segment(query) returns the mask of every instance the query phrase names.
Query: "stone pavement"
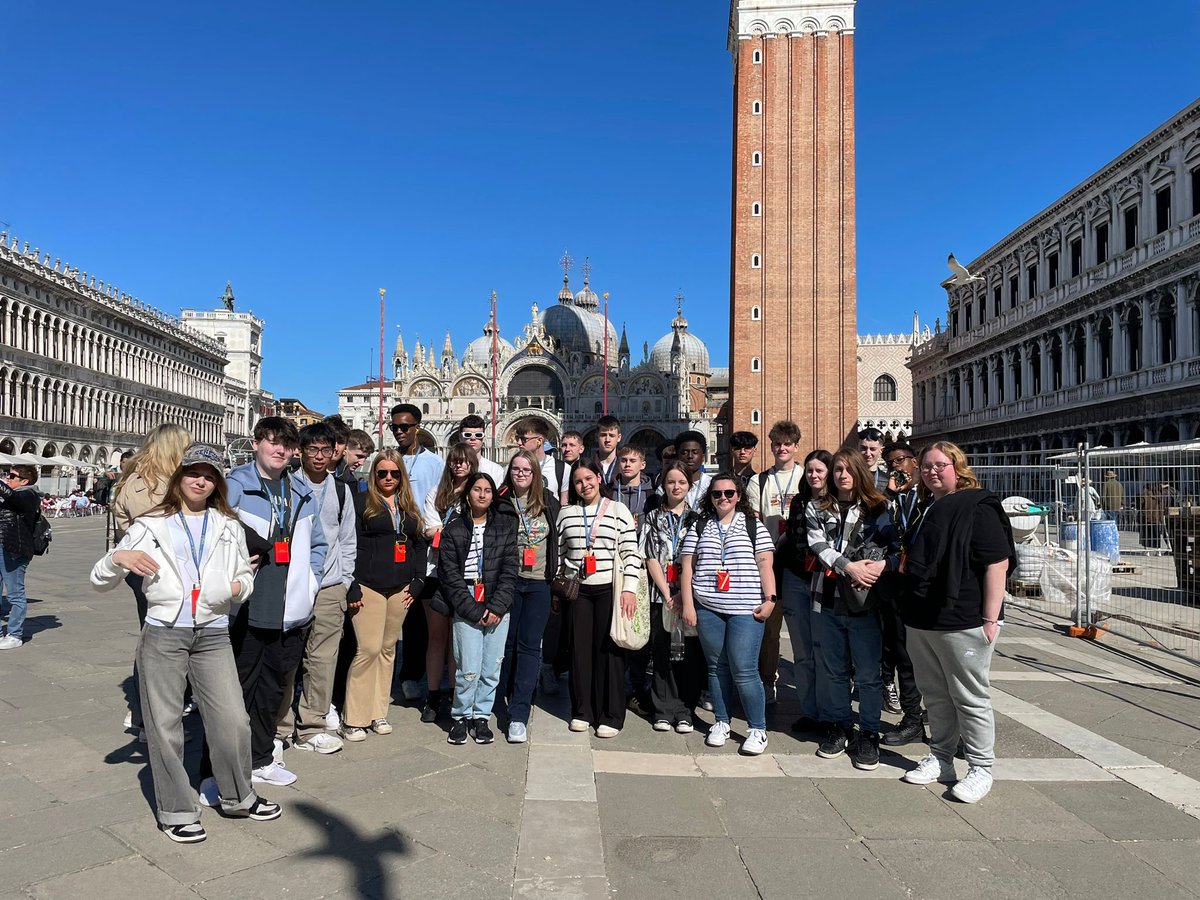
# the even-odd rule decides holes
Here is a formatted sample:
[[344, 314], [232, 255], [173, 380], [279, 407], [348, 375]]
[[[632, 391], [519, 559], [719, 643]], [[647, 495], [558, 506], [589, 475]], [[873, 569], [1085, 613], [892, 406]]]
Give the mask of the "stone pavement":
[[[176, 846], [155, 829], [144, 751], [121, 727], [137, 620], [129, 593], [94, 594], [85, 577], [104, 542], [101, 519], [56, 521], [52, 552], [31, 567], [30, 642], [0, 656], [0, 898], [196, 898], [677, 897], [783, 898], [823, 893], [886, 898], [1200, 897], [1200, 669], [1124, 641], [1093, 645], [1060, 637], [1051, 619], [1015, 610], [1000, 639], [994, 670], [998, 733], [997, 784], [985, 801], [972, 807], [947, 800], [943, 787], [913, 787], [897, 779], [922, 746], [886, 754], [876, 773], [856, 772], [846, 759], [818, 760], [813, 745], [786, 732], [796, 713], [791, 687], [783, 687], [764, 758], [739, 758], [734, 741], [718, 752], [704, 748], [702, 735], [657, 734], [635, 717], [612, 742], [566, 732], [561, 707], [536, 710], [528, 746], [449, 747], [440, 728], [421, 725], [414, 707], [394, 707], [395, 731], [324, 758], [291, 750], [287, 759], [300, 781], [265, 793], [285, 806], [276, 822], [228, 821], [206, 811], [207, 843]], [[187, 745], [194, 765], [200, 741]]]

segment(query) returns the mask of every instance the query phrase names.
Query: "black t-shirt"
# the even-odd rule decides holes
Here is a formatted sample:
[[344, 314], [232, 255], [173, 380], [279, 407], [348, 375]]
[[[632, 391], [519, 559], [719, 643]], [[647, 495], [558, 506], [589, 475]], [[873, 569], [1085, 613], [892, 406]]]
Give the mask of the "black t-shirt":
[[[986, 571], [991, 564], [1007, 559], [1010, 552], [1008, 538], [996, 509], [986, 505], [979, 505], [975, 511], [967, 566], [962, 575], [958, 599], [950, 608], [943, 607], [945, 573], [940, 571], [923, 597], [915, 598], [908, 592], [901, 602], [901, 615], [907, 626], [925, 630], [944, 631], [956, 631], [983, 627], [983, 590]], [[1003, 617], [1003, 606], [998, 616]]]

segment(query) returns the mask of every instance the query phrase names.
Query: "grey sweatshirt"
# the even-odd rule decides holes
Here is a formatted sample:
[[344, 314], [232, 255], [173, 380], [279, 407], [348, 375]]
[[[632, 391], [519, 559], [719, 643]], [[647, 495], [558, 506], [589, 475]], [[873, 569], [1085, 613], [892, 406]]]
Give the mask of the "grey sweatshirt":
[[305, 485], [309, 486], [318, 502], [320, 522], [329, 544], [325, 559], [324, 573], [320, 587], [325, 588], [341, 583], [349, 587], [353, 580], [357, 551], [356, 517], [352, 491], [345, 484], [341, 485], [344, 495], [340, 510], [341, 520], [339, 524], [339, 510], [338, 485], [333, 475], [329, 475], [319, 484], [312, 482], [301, 468], [296, 475]]

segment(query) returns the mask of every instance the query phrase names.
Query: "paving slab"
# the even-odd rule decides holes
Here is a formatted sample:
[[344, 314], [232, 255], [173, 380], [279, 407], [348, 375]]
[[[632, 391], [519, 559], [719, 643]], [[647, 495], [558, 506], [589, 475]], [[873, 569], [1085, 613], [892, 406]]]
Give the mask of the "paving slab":
[[973, 804], [951, 803], [949, 808], [990, 841], [1020, 840], [1042, 840], [1054, 842], [1105, 841], [1105, 835], [1095, 827], [1061, 806], [1030, 783], [1005, 783], [1001, 789], [993, 789], [984, 802]]
[[[0, 820], [0, 850], [5, 850], [84, 831], [94, 827], [109, 825], [152, 815], [152, 807], [140, 788], [128, 788], [122, 791], [107, 795], [101, 803], [89, 800], [66, 803], [54, 803], [44, 808], [30, 811]], [[0, 784], [0, 795], [7, 805], [11, 799]]]
[[[595, 805], [568, 801], [525, 800], [516, 868], [516, 881], [552, 881], [605, 877], [605, 866], [601, 844], [598, 811]], [[527, 893], [533, 886], [527, 886]]]
[[596, 802], [596, 790], [593, 778], [592, 751], [586, 744], [545, 746], [534, 744], [529, 751], [528, 771], [525, 797], [532, 799]]
[[1183, 842], [1175, 841], [1137, 841], [1124, 843], [1121, 847], [1131, 854], [1160, 873], [1179, 887], [1200, 895], [1200, 841]]
[[796, 841], [814, 838], [855, 839], [854, 831], [811, 780], [789, 779], [782, 783], [772, 779], [759, 780], [706, 778], [699, 785], [712, 802], [727, 834], [741, 845], [747, 838], [767, 838], [784, 835]]
[[98, 865], [134, 855], [134, 851], [111, 835], [97, 827], [78, 833], [0, 852], [0, 884], [22, 887], [60, 875], [75, 873]]
[[804, 835], [801, 839], [790, 837], [755, 837], [739, 839], [738, 843], [741, 859], [751, 877], [759, 896], [766, 900], [791, 900], [802, 897], [822, 897], [829, 893], [831, 885], [836, 885], [836, 894], [840, 897], [879, 900], [910, 900], [913, 895], [906, 891], [894, 875], [888, 871], [865, 843], [856, 838], [837, 839]]
[[923, 840], [919, 841], [870, 839], [867, 843], [871, 851], [883, 864], [914, 896], [929, 900], [961, 900], [966, 897], [978, 897], [990, 900], [1050, 900], [1056, 896], [1053, 883], [1039, 873], [1030, 873], [1006, 854], [1002, 846], [984, 842]]
[[127, 900], [133, 894], [137, 896], [152, 896], [159, 900], [198, 900], [196, 894], [144, 859], [134, 857], [91, 868], [81, 872], [51, 878], [31, 886], [28, 890], [30, 896], [39, 900]]
[[181, 885], [193, 885], [243, 871], [286, 856], [288, 851], [266, 841], [263, 837], [280, 822], [255, 822], [243, 819], [225, 819], [206, 809], [201, 819], [208, 836], [202, 845], [177, 844], [162, 834], [153, 818], [146, 815], [110, 826], [105, 829]]
[[[857, 834], [869, 839], [899, 839], [912, 838], [938, 840], [953, 839], [968, 841], [983, 841], [983, 836], [949, 808], [949, 802], [942, 798], [949, 793], [940, 785], [922, 787], [900, 782], [872, 781], [864, 790], [864, 783], [841, 779], [816, 781], [817, 789]], [[993, 791], [1004, 790], [1004, 785], [998, 785]]]
[[666, 779], [650, 776], [636, 776], [597, 774], [595, 778], [602, 831], [604, 835], [638, 835], [687, 837], [724, 836], [725, 831], [712, 800], [692, 781], [685, 782], [690, 788], [682, 791], [678, 789], [680, 779]]
[[1070, 853], [1064, 853], [1061, 845], [1042, 842], [1012, 842], [1004, 844], [1004, 852], [1029, 870], [1044, 874], [1044, 880], [1054, 885], [1056, 897], [1092, 900], [1098, 897], [1143, 897], [1158, 900], [1194, 900], [1196, 882], [1186, 889], [1127, 850], [1123, 843], [1082, 843], [1072, 846]]
[[1168, 839], [1191, 840], [1200, 838], [1200, 822], [1166, 803], [1125, 782], [1077, 785], [1046, 783], [1032, 785], [1036, 790], [1113, 840], [1161, 840]]
[[407, 820], [396, 827], [401, 829], [404, 837], [458, 861], [463, 865], [488, 873], [511, 884], [516, 864], [518, 832], [511, 824], [496, 821], [474, 812], [469, 795], [464, 795], [456, 805], [444, 805], [438, 809]]
[[692, 837], [612, 834], [606, 829], [604, 842], [606, 863], [612, 896], [631, 898], [708, 896], [712, 897], [751, 898], [759, 895], [734, 842], [725, 837]]

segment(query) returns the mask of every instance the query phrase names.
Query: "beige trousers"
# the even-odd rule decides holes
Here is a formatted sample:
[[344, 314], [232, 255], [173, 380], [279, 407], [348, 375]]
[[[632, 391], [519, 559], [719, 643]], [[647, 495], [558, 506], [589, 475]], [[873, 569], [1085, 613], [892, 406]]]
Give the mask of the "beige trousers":
[[400, 638], [403, 623], [412, 599], [406, 588], [387, 596], [362, 585], [363, 605], [351, 613], [351, 620], [358, 642], [358, 649], [349, 671], [343, 720], [345, 725], [366, 728], [376, 719], [386, 719], [389, 707], [397, 643]]

